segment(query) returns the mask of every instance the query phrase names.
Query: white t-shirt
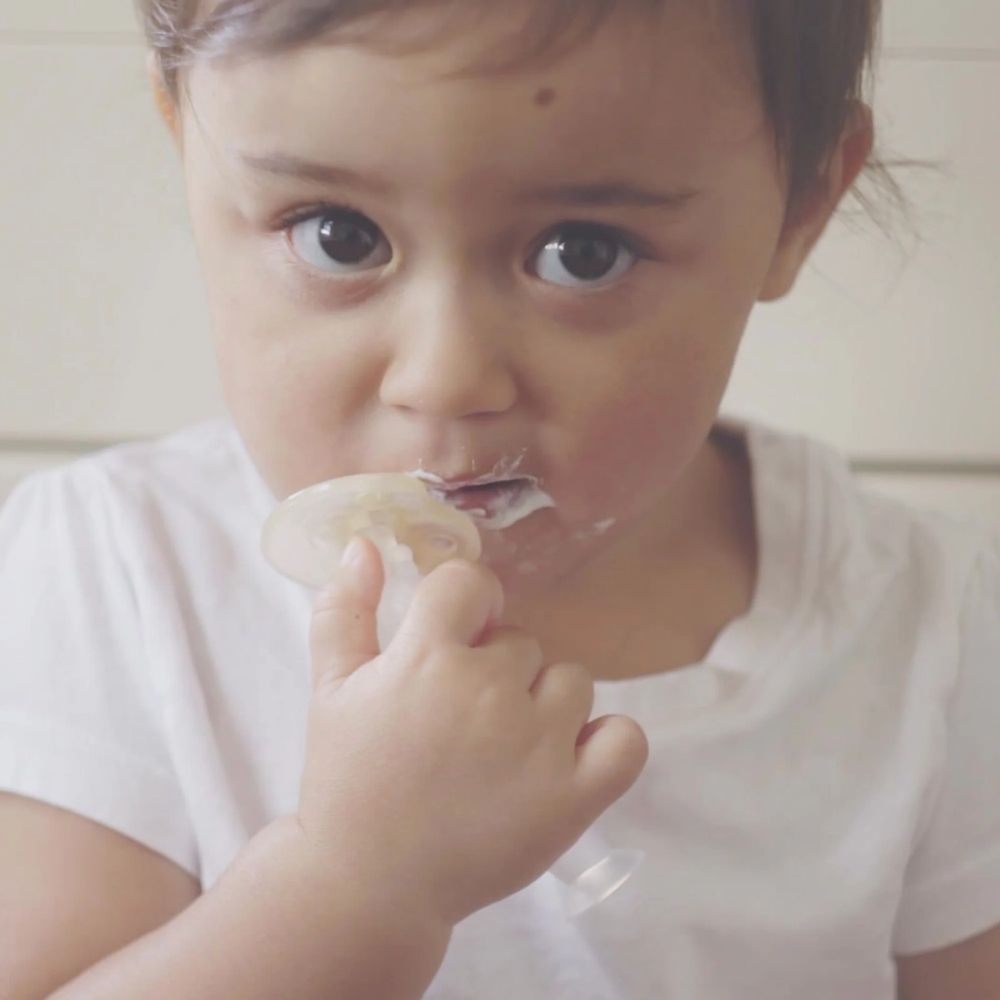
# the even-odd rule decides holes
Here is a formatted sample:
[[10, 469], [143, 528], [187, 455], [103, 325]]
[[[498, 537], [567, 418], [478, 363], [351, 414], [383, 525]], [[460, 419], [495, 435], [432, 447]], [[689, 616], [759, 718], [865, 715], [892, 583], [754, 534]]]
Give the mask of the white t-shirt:
[[[705, 661], [673, 672], [598, 684], [594, 715], [620, 711], [637, 718], [649, 736], [652, 756], [635, 786], [598, 820], [607, 842], [646, 851], [644, 866], [619, 892], [575, 921], [566, 919], [552, 874], [461, 923], [427, 996], [433, 1000], [634, 1000], [732, 1000], [745, 997], [889, 1000], [895, 996], [892, 955], [943, 947], [1000, 921], [1000, 543], [984, 532], [860, 492], [839, 455], [802, 437], [747, 425], [760, 547], [759, 577], [751, 610], [722, 631]], [[229, 421], [212, 421], [154, 442], [120, 446], [22, 481], [0, 515], [0, 787], [61, 806], [122, 832], [173, 860], [210, 887], [259, 827], [296, 808], [309, 690], [307, 636], [313, 593], [275, 574], [258, 551], [259, 527], [275, 504]]]

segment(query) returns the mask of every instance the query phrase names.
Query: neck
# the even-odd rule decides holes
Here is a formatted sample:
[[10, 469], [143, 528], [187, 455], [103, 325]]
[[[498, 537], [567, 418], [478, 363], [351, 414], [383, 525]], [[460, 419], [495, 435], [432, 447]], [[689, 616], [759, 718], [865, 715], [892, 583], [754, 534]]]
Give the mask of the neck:
[[749, 465], [742, 438], [720, 432], [710, 436], [680, 491], [658, 517], [651, 517], [634, 533], [590, 555], [559, 583], [531, 592], [513, 590], [509, 593], [503, 620], [538, 636], [548, 659], [585, 663], [596, 678], [609, 679], [656, 672], [700, 660], [723, 627], [748, 609], [753, 595], [757, 559]]

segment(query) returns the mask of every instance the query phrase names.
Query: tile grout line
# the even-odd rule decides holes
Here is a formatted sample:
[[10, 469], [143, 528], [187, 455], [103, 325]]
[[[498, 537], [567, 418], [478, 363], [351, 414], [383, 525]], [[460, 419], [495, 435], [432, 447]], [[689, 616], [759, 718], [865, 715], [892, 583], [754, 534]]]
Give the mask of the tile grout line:
[[882, 58], [898, 61], [931, 62], [1000, 62], [1000, 47], [898, 46], [886, 46], [881, 53]]
[[136, 442], [144, 440], [143, 438], [97, 439], [91, 440], [47, 438], [8, 438], [0, 437], [0, 456], [5, 457], [48, 454], [57, 455], [83, 455], [119, 444]]
[[1000, 478], [1000, 462], [934, 460], [882, 459], [849, 459], [849, 464], [852, 471], [859, 474], [890, 475], [902, 477], [931, 477]]

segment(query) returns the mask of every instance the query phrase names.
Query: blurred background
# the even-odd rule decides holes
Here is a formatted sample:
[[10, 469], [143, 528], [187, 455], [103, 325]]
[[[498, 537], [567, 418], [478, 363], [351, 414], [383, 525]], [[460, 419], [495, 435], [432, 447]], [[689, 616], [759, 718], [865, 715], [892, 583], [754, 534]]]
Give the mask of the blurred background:
[[[897, 176], [913, 203], [916, 237], [901, 219], [888, 239], [852, 205], [829, 231], [795, 293], [787, 301], [757, 308], [723, 410], [811, 434], [842, 449], [867, 485], [914, 503], [1000, 526], [1000, 119], [1000, 3], [990, 0], [888, 0], [875, 106], [884, 156], [936, 161], [939, 170], [901, 169]], [[222, 413], [200, 282], [173, 151], [154, 112], [144, 75], [144, 50], [129, 0], [2, 0], [0, 7], [0, 427], [0, 501], [19, 476], [113, 442], [156, 435]]]

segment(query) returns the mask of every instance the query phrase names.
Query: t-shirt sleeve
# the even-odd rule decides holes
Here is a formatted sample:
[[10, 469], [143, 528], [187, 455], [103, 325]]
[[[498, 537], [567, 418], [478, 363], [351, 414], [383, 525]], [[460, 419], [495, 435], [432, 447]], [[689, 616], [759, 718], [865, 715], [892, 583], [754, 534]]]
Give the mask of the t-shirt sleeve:
[[979, 555], [968, 586], [961, 623], [961, 650], [958, 672], [947, 713], [946, 753], [944, 770], [933, 811], [908, 866], [894, 933], [894, 950], [899, 954], [911, 954], [946, 947], [1000, 924], [1000, 539], [993, 539]]
[[0, 789], [61, 807], [118, 831], [160, 853], [198, 877], [197, 852], [183, 796], [175, 776], [159, 707], [162, 703], [144, 646], [141, 616], [121, 551], [127, 537], [111, 481], [93, 459], [34, 474], [19, 483], [0, 511]]

